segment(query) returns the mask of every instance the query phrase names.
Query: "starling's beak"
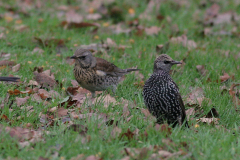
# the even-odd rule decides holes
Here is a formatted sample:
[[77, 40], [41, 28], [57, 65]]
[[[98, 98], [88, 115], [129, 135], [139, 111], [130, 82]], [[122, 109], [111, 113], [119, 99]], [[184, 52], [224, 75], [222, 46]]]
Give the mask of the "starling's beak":
[[74, 55], [70, 57], [70, 59], [74, 59], [78, 58]]
[[175, 60], [171, 61], [171, 64], [182, 64], [182, 62], [178, 61], [173, 61]]

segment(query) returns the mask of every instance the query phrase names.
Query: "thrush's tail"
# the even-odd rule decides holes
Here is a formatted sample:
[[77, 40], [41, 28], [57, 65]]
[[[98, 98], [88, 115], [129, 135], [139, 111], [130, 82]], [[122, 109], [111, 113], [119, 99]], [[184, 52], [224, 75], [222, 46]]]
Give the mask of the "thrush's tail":
[[141, 69], [126, 69], [127, 72], [138, 71]]
[[0, 77], [0, 81], [5, 81], [18, 82], [16, 81], [21, 78], [16, 77]]

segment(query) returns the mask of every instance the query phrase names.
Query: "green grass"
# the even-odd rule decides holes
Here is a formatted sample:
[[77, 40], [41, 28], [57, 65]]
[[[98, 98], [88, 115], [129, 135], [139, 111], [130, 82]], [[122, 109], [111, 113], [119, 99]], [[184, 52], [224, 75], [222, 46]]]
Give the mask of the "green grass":
[[[180, 60], [186, 57], [184, 69], [172, 68], [179, 71], [172, 76], [174, 80], [178, 85], [183, 98], [190, 93], [189, 86], [194, 88], [201, 87], [204, 91], [205, 97], [211, 99], [212, 104], [204, 104], [203, 109], [206, 114], [214, 105], [220, 115], [219, 127], [200, 123], [198, 128], [194, 128], [197, 118], [189, 119], [190, 129], [173, 128], [171, 135], [167, 135], [175, 144], [166, 145], [161, 141], [167, 137], [164, 132], [156, 131], [153, 126], [156, 120], [145, 120], [141, 110], [135, 107], [145, 108], [142, 96], [142, 88], [138, 88], [133, 84], [140, 81], [135, 78], [134, 74], [127, 75], [125, 81], [119, 85], [115, 97], [120, 103], [122, 97], [130, 102], [129, 108], [131, 119], [128, 123], [122, 116], [123, 105], [105, 108], [101, 104], [91, 107], [95, 112], [108, 114], [118, 122], [117, 126], [122, 129], [123, 134], [129, 129], [133, 132], [138, 127], [139, 135], [130, 140], [125, 137], [110, 138], [114, 126], [107, 126], [100, 120], [94, 118], [83, 120], [72, 120], [76, 124], [82, 124], [88, 128], [87, 135], [91, 137], [89, 142], [83, 144], [81, 141], [84, 137], [73, 131], [63, 132], [65, 126], [60, 121], [56, 121], [53, 126], [45, 128], [52, 133], [44, 136], [45, 141], [33, 143], [27, 147], [21, 148], [18, 144], [17, 140], [2, 132], [0, 139], [0, 160], [9, 157], [17, 157], [21, 159], [37, 159], [41, 157], [52, 159], [70, 159], [80, 154], [85, 156], [94, 155], [104, 159], [120, 159], [126, 156], [123, 148], [148, 148], [155, 145], [159, 146], [163, 149], [173, 153], [182, 150], [185, 154], [171, 159], [236, 159], [240, 156], [239, 135], [240, 115], [235, 110], [234, 105], [228, 93], [222, 95], [220, 87], [224, 84], [213, 82], [207, 82], [208, 77], [214, 81], [225, 72], [230, 75], [234, 75], [235, 79], [225, 84], [228, 87], [233, 83], [240, 83], [240, 74], [239, 70], [240, 58], [234, 58], [239, 53], [240, 45], [239, 36], [210, 36], [204, 37], [200, 35], [204, 28], [194, 16], [198, 15], [199, 19], [203, 19], [206, 9], [212, 5], [208, 2], [206, 8], [199, 9], [200, 0], [188, 2], [180, 7], [172, 0], [161, 3], [159, 13], [165, 17], [161, 23], [156, 20], [154, 14], [150, 20], [140, 20], [140, 24], [146, 27], [157, 26], [162, 28], [158, 35], [152, 36], [144, 35], [140, 37], [134, 34], [114, 34], [105, 29], [102, 24], [106, 22], [112, 25], [112, 18], [96, 21], [102, 25], [96, 35], [100, 38], [95, 40], [90, 28], [83, 28], [65, 29], [60, 26], [61, 20], [57, 16], [57, 6], [70, 4], [80, 6], [80, 1], [68, 1], [62, 0], [57, 2], [53, 1], [44, 1], [42, 8], [26, 10], [29, 16], [19, 13], [19, 17], [24, 25], [28, 26], [27, 30], [20, 32], [14, 29], [16, 19], [8, 23], [4, 18], [0, 19], [0, 26], [4, 27], [5, 39], [0, 40], [1, 52], [11, 53], [10, 60], [20, 63], [22, 68], [14, 74], [9, 67], [0, 69], [1, 76], [7, 76], [11, 74], [21, 77], [21, 81], [27, 81], [18, 86], [4, 83], [0, 83], [0, 96], [2, 101], [9, 90], [17, 89], [24, 91], [28, 83], [34, 76], [32, 71], [35, 66], [43, 66], [44, 70], [50, 69], [58, 81], [62, 82], [64, 88], [68, 88], [74, 78], [72, 70], [73, 66], [66, 63], [66, 57], [73, 55], [75, 49], [74, 44], [81, 45], [95, 43], [101, 43], [101, 39], [106, 42], [106, 38], [110, 38], [118, 44], [132, 46], [123, 52], [116, 49], [110, 49], [108, 53], [109, 57], [101, 56], [121, 68], [129, 68], [137, 65], [146, 80], [152, 72], [154, 59], [158, 55], [155, 50], [156, 45], [168, 42], [171, 36], [176, 37], [186, 33], [189, 40], [194, 40], [198, 47], [190, 51], [181, 45], [171, 45], [166, 53], [176, 60]], [[1, 115], [6, 115], [12, 122], [10, 123], [2, 119], [0, 123], [4, 126], [17, 127], [24, 127], [30, 122], [35, 130], [42, 126], [38, 116], [40, 112], [46, 113], [48, 109], [58, 105], [67, 95], [62, 88], [54, 88], [63, 98], [52, 101], [47, 105], [30, 100], [23, 106], [34, 106], [34, 111], [27, 117], [26, 111], [16, 106], [15, 97], [23, 97], [27, 95], [10, 96], [9, 104], [13, 99], [12, 112], [10, 112], [7, 103], [1, 111]], [[145, 9], [147, 1], [130, 2], [126, 1], [122, 2], [117, 1], [116, 5], [123, 9], [126, 22], [138, 17]], [[38, 37], [44, 40], [49, 38], [64, 39], [68, 50], [63, 52], [60, 56], [56, 56], [56, 46], [48, 47], [41, 46], [33, 41], [34, 37]], [[221, 0], [217, 2], [221, 7], [220, 12], [231, 10], [239, 13], [240, 3]], [[211, 27], [218, 32], [223, 29], [229, 31], [236, 25], [238, 34], [240, 30], [239, 24], [229, 24]], [[203, 77], [196, 71], [196, 65], [205, 65], [209, 75]], [[179, 34], [172, 35], [170, 27], [175, 23], [179, 29]], [[7, 3], [15, 10], [19, 10], [18, 4], [13, 0]], [[129, 6], [135, 9], [135, 17], [130, 17], [127, 12]], [[45, 51], [41, 54], [31, 52], [37, 45]], [[8, 12], [6, 8], [0, 6], [0, 15]], [[144, 159], [149, 159], [154, 150], [150, 150]], [[166, 16], [171, 16], [171, 23], [166, 20]], [[224, 56], [226, 51], [230, 51], [229, 57]], [[84, 113], [88, 113], [88, 108], [83, 108]], [[130, 39], [134, 39], [134, 43], [129, 43]], [[142, 136], [146, 130], [148, 136]], [[39, 18], [43, 19], [42, 23], [38, 22]], [[53, 156], [56, 151], [58, 156]], [[22, 117], [19, 121], [18, 116]]]

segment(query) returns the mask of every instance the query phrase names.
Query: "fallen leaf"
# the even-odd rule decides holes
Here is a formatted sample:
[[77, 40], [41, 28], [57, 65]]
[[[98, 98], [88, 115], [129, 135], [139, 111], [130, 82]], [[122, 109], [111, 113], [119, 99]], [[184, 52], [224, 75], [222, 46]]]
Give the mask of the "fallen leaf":
[[21, 98], [16, 97], [16, 100], [17, 106], [21, 106], [21, 105], [25, 104], [30, 97], [29, 96], [25, 96], [27, 97]]
[[239, 111], [238, 106], [240, 106], [240, 99], [236, 96], [236, 92], [234, 90], [235, 87], [240, 85], [240, 84], [232, 84], [229, 90], [229, 93], [232, 98], [233, 103], [235, 107], [235, 110], [238, 111], [238, 109]]
[[230, 80], [230, 76], [226, 73], [223, 74], [225, 75], [221, 76], [220, 77], [221, 82], [224, 82], [228, 80], [229, 78]]
[[206, 70], [204, 65], [197, 65], [196, 67], [198, 71], [202, 76], [206, 76], [206, 73], [207, 75], [208, 70]]
[[108, 94], [105, 96], [103, 95], [94, 99], [93, 102], [94, 106], [95, 105], [102, 102], [104, 103], [104, 107], [107, 108], [108, 108], [110, 104], [116, 105], [117, 103], [116, 99]]
[[87, 134], [88, 128], [83, 125], [77, 124], [73, 124], [69, 126], [64, 132], [69, 131], [67, 130], [72, 130], [79, 133], [80, 135], [85, 136]]
[[133, 139], [134, 133], [130, 131], [129, 127], [127, 131], [127, 132], [121, 134], [120, 138], [121, 136], [121, 138], [125, 136], [127, 137], [129, 141], [132, 139]]
[[32, 52], [32, 54], [37, 53], [41, 54], [44, 53], [44, 50], [38, 47], [35, 47]]
[[38, 90], [39, 96], [40, 96], [42, 100], [44, 100], [48, 98], [50, 98], [50, 94], [44, 89], [40, 89]]
[[16, 64], [15, 62], [6, 60], [2, 60], [1, 62], [0, 60], [0, 66], [12, 66]]
[[153, 27], [145, 28], [145, 33], [148, 35], [158, 35], [158, 34], [161, 29], [162, 28], [155, 26], [151, 26]]
[[46, 88], [52, 88], [56, 86], [57, 86], [57, 82], [51, 77], [43, 73], [37, 73], [36, 71], [34, 72], [35, 78], [35, 79], [38, 83], [39, 84], [43, 87]]
[[162, 132], [166, 134], [168, 136], [169, 134], [170, 136], [172, 132], [170, 126], [169, 128], [168, 124], [163, 124], [159, 125], [161, 124], [156, 124], [155, 126], [155, 130], [157, 131], [161, 130], [159, 131]]
[[184, 35], [177, 37], [173, 37], [170, 39], [170, 43], [173, 44], [181, 44], [185, 47], [186, 47], [190, 50], [196, 48], [197, 48], [197, 44], [192, 40], [188, 40], [187, 36], [185, 35]]
[[124, 118], [128, 117], [130, 113], [128, 107], [128, 103], [125, 103], [123, 109], [123, 116]]
[[84, 160], [99, 160], [99, 158], [93, 155], [86, 157], [86, 159]]
[[66, 22], [69, 23], [78, 23], [82, 22], [83, 18], [80, 14], [76, 13], [75, 10], [71, 10], [67, 12], [66, 15]]
[[61, 117], [68, 115], [68, 110], [62, 107], [60, 108], [58, 108], [56, 114], [56, 116], [60, 118]]
[[19, 71], [20, 67], [20, 64], [18, 64], [12, 67], [12, 71], [15, 72]]
[[213, 124], [214, 125], [219, 124], [218, 120], [220, 119], [218, 118], [200, 118], [195, 120], [198, 122], [200, 122], [209, 124]]
[[114, 138], [118, 137], [122, 131], [122, 129], [117, 127], [116, 125], [111, 132], [111, 137]]
[[146, 116], [144, 117], [148, 117], [152, 116], [148, 109], [145, 109], [141, 108], [141, 112]]
[[195, 113], [195, 108], [188, 108], [190, 109], [186, 110], [187, 120], [189, 121], [190, 116], [194, 115]]

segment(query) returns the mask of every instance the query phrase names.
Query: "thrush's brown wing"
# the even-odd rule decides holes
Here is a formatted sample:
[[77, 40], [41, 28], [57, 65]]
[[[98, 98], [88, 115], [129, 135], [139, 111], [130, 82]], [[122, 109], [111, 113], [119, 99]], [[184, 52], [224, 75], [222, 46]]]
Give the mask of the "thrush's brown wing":
[[108, 75], [115, 76], [122, 76], [125, 72], [126, 74], [126, 71], [119, 68], [115, 65], [101, 58], [96, 58], [97, 63], [96, 64], [96, 69], [97, 71], [101, 71]]

